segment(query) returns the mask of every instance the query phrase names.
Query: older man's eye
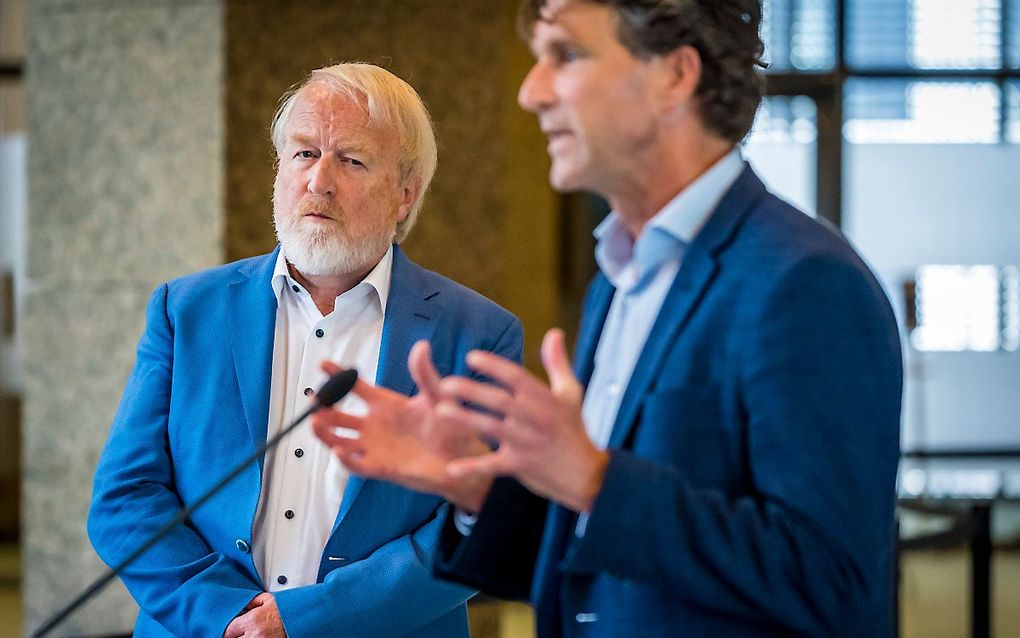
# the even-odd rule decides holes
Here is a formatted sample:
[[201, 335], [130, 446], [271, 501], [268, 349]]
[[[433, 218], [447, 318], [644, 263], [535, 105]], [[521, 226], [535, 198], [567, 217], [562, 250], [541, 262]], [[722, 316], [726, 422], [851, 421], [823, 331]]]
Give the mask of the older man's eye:
[[314, 151], [306, 150], [302, 150], [297, 152], [294, 156], [296, 158], [307, 159], [311, 159], [315, 157]]
[[353, 166], [360, 167], [365, 167], [364, 163], [359, 160], [349, 157], [343, 159], [348, 163]]

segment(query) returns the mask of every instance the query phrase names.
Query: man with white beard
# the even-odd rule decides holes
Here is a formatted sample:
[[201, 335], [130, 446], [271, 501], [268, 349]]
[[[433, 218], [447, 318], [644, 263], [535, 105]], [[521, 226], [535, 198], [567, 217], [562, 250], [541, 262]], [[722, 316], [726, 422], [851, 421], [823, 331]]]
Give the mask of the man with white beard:
[[[135, 365], [96, 472], [89, 524], [90, 539], [105, 562], [115, 565], [232, 467], [308, 407], [313, 392], [324, 380], [322, 360], [339, 361], [380, 385], [411, 396], [417, 390], [406, 365], [413, 343], [427, 339], [441, 374], [466, 374], [465, 353], [481, 348], [519, 361], [523, 332], [517, 319], [487, 299], [410, 262], [398, 246], [413, 226], [436, 165], [436, 144], [428, 113], [415, 91], [395, 75], [369, 64], [341, 64], [314, 71], [301, 86], [285, 97], [273, 121], [272, 136], [278, 161], [273, 200], [278, 246], [273, 253], [232, 263], [163, 284], [152, 295]], [[304, 424], [122, 574], [122, 580], [141, 608], [134, 636], [298, 637], [303, 636], [467, 636], [465, 602], [472, 590], [432, 579], [428, 560], [438, 540], [440, 499], [349, 474]], [[352, 396], [340, 408], [356, 413], [363, 407]]]

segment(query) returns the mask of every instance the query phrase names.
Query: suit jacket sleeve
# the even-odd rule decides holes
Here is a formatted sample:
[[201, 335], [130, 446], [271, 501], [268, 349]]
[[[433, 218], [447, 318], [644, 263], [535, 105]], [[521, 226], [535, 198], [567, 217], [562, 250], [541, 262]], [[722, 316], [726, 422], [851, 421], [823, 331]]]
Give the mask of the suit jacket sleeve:
[[452, 511], [446, 517], [435, 561], [435, 571], [438, 576], [474, 587], [489, 595], [510, 600], [529, 601], [535, 565], [543, 534], [549, 502], [534, 495], [513, 479], [501, 478], [495, 481], [470, 535], [465, 537], [454, 525]]
[[[338, 632], [348, 638], [394, 638], [406, 636], [434, 621], [463, 603], [475, 593], [473, 589], [434, 578], [432, 574], [431, 558], [437, 549], [447, 506], [442, 506], [435, 517], [413, 533], [386, 543], [366, 558], [332, 570], [322, 583], [274, 593], [289, 638], [311, 638]], [[522, 359], [523, 335], [519, 321], [513, 318], [492, 342], [478, 345], [517, 362]]]
[[[147, 307], [147, 325], [137, 349], [137, 359], [97, 468], [88, 520], [89, 537], [100, 557], [110, 566], [119, 563], [172, 518], [182, 506], [176, 490], [169, 449], [168, 432], [173, 355], [173, 330], [167, 315], [167, 286], [156, 289]], [[143, 611], [177, 636], [220, 636], [229, 623], [261, 589], [227, 556], [213, 551], [203, 538], [186, 524], [178, 526], [122, 573], [121, 578]]]
[[[682, 468], [660, 459], [649, 460], [623, 450], [612, 450], [609, 467], [583, 536], [567, 558], [567, 571], [578, 574], [609, 573], [618, 578], [649, 583], [707, 609], [736, 618], [784, 626], [807, 635], [843, 635], [877, 592], [887, 592], [885, 567], [891, 550], [901, 377], [898, 337], [885, 297], [860, 265], [835, 258], [817, 257], [791, 266], [766, 293], [756, 325], [748, 325], [739, 375], [740, 427], [749, 484], [738, 495], [690, 484]], [[686, 388], [695, 394], [645, 397], [637, 427], [666, 427], [682, 408], [687, 415], [698, 390]], [[720, 416], [706, 409], [705, 419]]]

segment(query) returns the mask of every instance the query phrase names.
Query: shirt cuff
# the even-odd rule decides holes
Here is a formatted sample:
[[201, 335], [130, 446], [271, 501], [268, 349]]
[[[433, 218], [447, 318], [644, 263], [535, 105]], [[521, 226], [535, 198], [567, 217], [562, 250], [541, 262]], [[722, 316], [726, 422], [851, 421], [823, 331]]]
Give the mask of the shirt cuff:
[[477, 514], [470, 514], [459, 508], [455, 508], [454, 513], [454, 524], [457, 531], [463, 536], [468, 537], [472, 532], [474, 527], [477, 522], [478, 518]]

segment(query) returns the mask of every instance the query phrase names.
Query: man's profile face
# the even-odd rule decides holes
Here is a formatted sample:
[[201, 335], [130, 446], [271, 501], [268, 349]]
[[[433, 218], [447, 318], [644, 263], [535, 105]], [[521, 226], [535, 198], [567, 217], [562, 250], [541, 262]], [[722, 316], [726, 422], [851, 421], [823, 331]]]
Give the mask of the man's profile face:
[[549, 141], [547, 149], [552, 161], [550, 183], [559, 191], [588, 190], [603, 194], [617, 187], [620, 180], [635, 179], [644, 168], [642, 162], [657, 139], [658, 123], [654, 97], [656, 63], [635, 58], [618, 40], [615, 12], [608, 7], [579, 0], [550, 0], [533, 26], [530, 42], [536, 61], [520, 88], [518, 100], [522, 108], [537, 115], [542, 129]]
[[306, 87], [295, 103], [287, 129], [274, 186], [274, 222], [286, 259], [303, 275], [351, 274], [368, 269], [385, 253], [394, 236], [396, 224], [406, 217], [415, 194], [413, 190], [405, 187], [399, 172], [399, 144], [396, 133], [371, 123], [364, 106], [319, 84]]

